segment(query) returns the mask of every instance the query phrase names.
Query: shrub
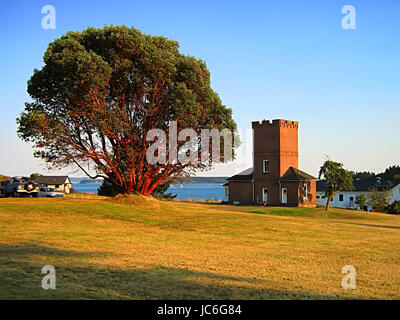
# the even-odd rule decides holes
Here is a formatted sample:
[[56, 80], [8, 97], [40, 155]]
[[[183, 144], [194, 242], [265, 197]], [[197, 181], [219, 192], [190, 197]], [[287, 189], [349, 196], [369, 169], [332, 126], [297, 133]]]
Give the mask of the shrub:
[[396, 201], [394, 202], [388, 206], [387, 205], [386, 212], [393, 214], [400, 214], [400, 201]]
[[115, 196], [123, 192], [123, 189], [119, 186], [114, 184], [108, 179], [104, 179], [101, 186], [98, 189], [97, 194], [101, 196]]
[[358, 206], [359, 206], [360, 210], [364, 210], [364, 209], [367, 204], [367, 199], [365, 195], [357, 195], [356, 197], [356, 201], [355, 201]]
[[379, 191], [373, 188], [368, 192], [368, 204], [372, 207], [374, 211], [379, 212], [385, 212], [385, 210], [389, 204], [390, 191], [387, 190]]

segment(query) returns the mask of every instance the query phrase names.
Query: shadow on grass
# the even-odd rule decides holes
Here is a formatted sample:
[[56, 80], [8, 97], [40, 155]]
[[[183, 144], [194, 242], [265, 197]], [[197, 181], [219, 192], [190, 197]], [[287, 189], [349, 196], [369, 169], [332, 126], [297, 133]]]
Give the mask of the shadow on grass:
[[[68, 251], [34, 245], [20, 245], [16, 246], [0, 245], [0, 299], [155, 299], [296, 299], [336, 299], [345, 297], [330, 295], [319, 295], [301, 291], [296, 292], [264, 288], [260, 288], [264, 283], [270, 287], [274, 284], [264, 280], [240, 277], [162, 266], [158, 266], [145, 269], [133, 268], [110, 268], [79, 261], [71, 261], [71, 257], [87, 256], [95, 253]], [[56, 265], [56, 290], [44, 290], [41, 286], [42, 277], [41, 270], [46, 261], [51, 261], [56, 257], [62, 257]], [[39, 253], [46, 256], [38, 261], [31, 254]]]
[[41, 255], [51, 257], [84, 257], [105, 256], [113, 253], [101, 252], [83, 252], [71, 250], [64, 250], [42, 245], [38, 245], [30, 243], [22, 243], [14, 245], [4, 244], [0, 244], [0, 261], [4, 260], [4, 258], [16, 259], [21, 258], [31, 258], [31, 255]]
[[364, 226], [371, 227], [379, 228], [396, 229], [400, 229], [400, 226], [383, 225], [366, 224], [356, 223], [351, 223], [341, 222], [344, 224], [348, 224], [360, 226]]

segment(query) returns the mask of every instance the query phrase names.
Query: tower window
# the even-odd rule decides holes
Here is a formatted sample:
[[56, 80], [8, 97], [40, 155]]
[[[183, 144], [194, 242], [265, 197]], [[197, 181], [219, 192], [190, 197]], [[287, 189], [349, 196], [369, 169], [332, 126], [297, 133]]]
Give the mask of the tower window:
[[269, 160], [263, 160], [263, 173], [269, 173]]

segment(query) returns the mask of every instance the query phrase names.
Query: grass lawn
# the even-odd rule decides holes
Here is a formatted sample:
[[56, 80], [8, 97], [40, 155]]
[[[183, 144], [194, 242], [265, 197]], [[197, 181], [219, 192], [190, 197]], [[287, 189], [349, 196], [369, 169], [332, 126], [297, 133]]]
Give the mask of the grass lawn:
[[[104, 198], [84, 199], [0, 199], [0, 299], [298, 299], [374, 298], [387, 299], [400, 299], [400, 216], [333, 209], [327, 213], [321, 209], [242, 207], [176, 202], [164, 202], [151, 208], [112, 203]], [[55, 265], [57, 274], [57, 290], [42, 290], [41, 285], [41, 269], [46, 264]], [[357, 290], [345, 290], [341, 288], [342, 268], [346, 265], [353, 265], [357, 271]]]

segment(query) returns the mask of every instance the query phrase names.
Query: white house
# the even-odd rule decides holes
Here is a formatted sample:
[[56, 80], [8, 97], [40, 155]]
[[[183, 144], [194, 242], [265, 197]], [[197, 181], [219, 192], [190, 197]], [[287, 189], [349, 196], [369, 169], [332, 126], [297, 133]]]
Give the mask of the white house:
[[[354, 209], [360, 209], [356, 202], [356, 197], [359, 195], [363, 195], [367, 196], [368, 191], [372, 188], [374, 188], [378, 190], [387, 189], [391, 191], [390, 203], [393, 203], [395, 201], [400, 201], [400, 180], [396, 180], [392, 181], [388, 180], [384, 180], [384, 181], [379, 178], [370, 178], [366, 179], [359, 179], [354, 182], [355, 191], [340, 191], [336, 193], [331, 202], [330, 206], [333, 207], [349, 208]], [[317, 181], [317, 185], [316, 200], [318, 205], [325, 206], [327, 199], [325, 196], [325, 191], [327, 187], [327, 184], [325, 180]], [[372, 208], [369, 206], [366, 207], [369, 212]]]
[[50, 188], [54, 188], [61, 192], [69, 194], [71, 192], [72, 184], [68, 176], [38, 176], [34, 178], [35, 182], [41, 185], [41, 186], [45, 186]]

